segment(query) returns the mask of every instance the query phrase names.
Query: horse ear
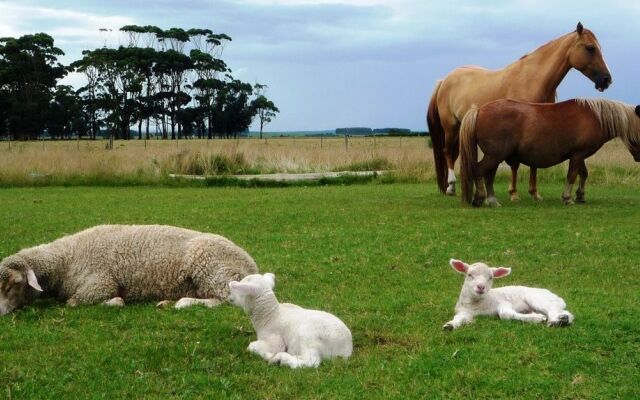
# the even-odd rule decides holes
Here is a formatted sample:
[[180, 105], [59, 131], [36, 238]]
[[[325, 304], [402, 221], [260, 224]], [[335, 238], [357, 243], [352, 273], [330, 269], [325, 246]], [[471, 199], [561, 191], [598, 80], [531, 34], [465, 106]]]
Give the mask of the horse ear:
[[637, 105], [635, 109], [635, 112], [638, 117], [640, 117], [640, 105]]
[[576, 31], [580, 36], [583, 32], [583, 26], [581, 22], [578, 22], [576, 30]]

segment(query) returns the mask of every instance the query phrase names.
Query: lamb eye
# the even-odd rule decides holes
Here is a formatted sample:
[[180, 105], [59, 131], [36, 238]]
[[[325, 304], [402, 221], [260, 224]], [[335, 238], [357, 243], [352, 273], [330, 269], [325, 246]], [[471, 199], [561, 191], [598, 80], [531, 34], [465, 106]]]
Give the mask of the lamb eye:
[[466, 275], [471, 278], [473, 276], [470, 274]]

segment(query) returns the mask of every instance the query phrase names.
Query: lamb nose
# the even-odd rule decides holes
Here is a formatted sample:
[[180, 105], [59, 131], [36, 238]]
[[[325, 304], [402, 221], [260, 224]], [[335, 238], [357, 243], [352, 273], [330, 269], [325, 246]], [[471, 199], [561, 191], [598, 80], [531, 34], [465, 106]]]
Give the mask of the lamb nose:
[[484, 291], [485, 287], [484, 285], [478, 285], [477, 288], [479, 291]]

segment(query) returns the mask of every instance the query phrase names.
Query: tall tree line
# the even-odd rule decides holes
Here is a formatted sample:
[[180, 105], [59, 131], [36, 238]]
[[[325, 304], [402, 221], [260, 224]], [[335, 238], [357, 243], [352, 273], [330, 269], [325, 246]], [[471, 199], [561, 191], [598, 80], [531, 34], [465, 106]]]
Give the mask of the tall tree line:
[[[224, 48], [232, 39], [225, 34], [216, 34], [208, 29], [188, 29], [173, 28], [166, 30], [153, 26], [128, 25], [119, 29], [124, 43], [116, 48], [105, 47], [82, 51], [82, 58], [65, 67], [56, 58], [64, 53], [54, 46], [53, 38], [44, 33], [14, 38], [0, 38], [0, 135], [16, 139], [34, 139], [47, 132], [53, 139], [79, 135], [94, 138], [103, 132], [113, 139], [149, 138], [153, 133], [164, 139], [189, 137], [208, 138], [231, 138], [246, 130], [254, 118], [258, 118], [261, 128], [280, 110], [264, 96], [264, 85], [252, 85], [234, 78], [231, 71], [221, 57]], [[70, 71], [84, 74], [86, 85], [77, 89], [56, 83]]]

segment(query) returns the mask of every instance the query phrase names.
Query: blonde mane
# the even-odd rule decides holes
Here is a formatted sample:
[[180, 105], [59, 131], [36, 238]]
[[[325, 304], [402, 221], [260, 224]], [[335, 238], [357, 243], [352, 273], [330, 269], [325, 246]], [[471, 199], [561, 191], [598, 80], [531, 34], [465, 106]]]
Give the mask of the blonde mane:
[[585, 99], [581, 98], [576, 100], [578, 104], [591, 110], [597, 118], [601, 127], [606, 135], [611, 138], [618, 137], [628, 146], [630, 141], [640, 144], [640, 119], [635, 112], [635, 107], [622, 102], [602, 99]]

